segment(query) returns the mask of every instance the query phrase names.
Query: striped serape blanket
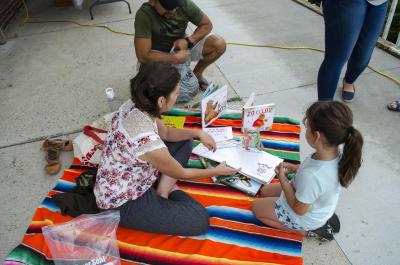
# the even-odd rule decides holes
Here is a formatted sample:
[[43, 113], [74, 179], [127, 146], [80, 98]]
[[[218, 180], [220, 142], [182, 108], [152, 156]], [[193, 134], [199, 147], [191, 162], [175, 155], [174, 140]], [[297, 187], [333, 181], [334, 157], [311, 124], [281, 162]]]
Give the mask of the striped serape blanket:
[[[220, 264], [232, 265], [290, 264], [302, 264], [301, 250], [303, 237], [267, 227], [255, 219], [251, 211], [251, 205], [253, 198], [241, 192], [228, 187], [206, 180], [201, 182], [179, 182], [180, 188], [192, 196], [207, 208], [210, 216], [210, 227], [208, 232], [202, 236], [185, 237], [155, 234], [123, 228], [117, 228], [117, 237], [121, 261], [121, 264], [201, 264], [207, 265]], [[21, 243], [9, 254], [4, 263], [8, 265], [25, 264], [53, 264], [51, 256], [43, 237], [41, 228], [46, 225], [55, 224], [72, 220], [70, 216], [62, 216], [59, 209], [53, 202], [51, 196], [72, 189], [75, 185], [75, 180], [85, 169], [78, 160], [74, 159], [72, 168], [66, 170], [54, 189], [50, 191], [36, 211]], [[275, 117], [272, 130], [261, 134], [261, 138], [265, 151], [292, 162], [299, 162], [299, 139], [300, 129], [299, 122], [289, 118]], [[201, 129], [200, 113], [195, 110], [172, 109], [168, 115], [179, 116], [186, 116], [184, 128]], [[240, 135], [241, 119], [241, 114], [225, 114], [214, 122], [212, 126], [232, 126], [235, 136]], [[198, 159], [193, 155], [188, 163], [188, 167], [202, 167]]]

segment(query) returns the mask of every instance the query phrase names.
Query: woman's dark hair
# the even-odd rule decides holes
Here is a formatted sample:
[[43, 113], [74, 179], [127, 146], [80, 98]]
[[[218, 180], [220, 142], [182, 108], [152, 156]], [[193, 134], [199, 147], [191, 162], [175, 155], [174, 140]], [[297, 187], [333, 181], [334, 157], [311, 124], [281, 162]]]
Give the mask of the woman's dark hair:
[[337, 146], [344, 143], [344, 147], [342, 157], [339, 163], [339, 169], [338, 171], [340, 184], [344, 187], [348, 187], [354, 179], [362, 163], [362, 156], [363, 138], [360, 132], [352, 126], [353, 122], [353, 117], [352, 112], [348, 106], [343, 103], [336, 101], [320, 101], [314, 103], [307, 109], [304, 121], [307, 120], [309, 127], [314, 134], [317, 130], [324, 135], [328, 143], [327, 144], [331, 146]]
[[160, 112], [157, 101], [160, 97], [164, 97], [168, 100], [169, 96], [174, 90], [180, 79], [180, 75], [177, 69], [169, 63], [157, 62], [148, 63], [142, 64], [137, 74], [130, 82], [130, 88], [132, 101], [135, 103], [135, 107], [142, 111], [146, 112], [151, 115], [156, 117], [160, 117]]

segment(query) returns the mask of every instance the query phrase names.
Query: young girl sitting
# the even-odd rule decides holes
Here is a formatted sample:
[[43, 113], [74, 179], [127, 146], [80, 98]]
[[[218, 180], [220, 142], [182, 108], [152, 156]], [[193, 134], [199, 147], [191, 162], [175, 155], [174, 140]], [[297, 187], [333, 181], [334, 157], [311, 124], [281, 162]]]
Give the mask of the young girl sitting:
[[[355, 177], [361, 165], [363, 140], [362, 135], [352, 126], [353, 120], [352, 112], [345, 104], [335, 101], [323, 101], [315, 103], [308, 108], [303, 122], [306, 127], [306, 132], [305, 136], [308, 143], [316, 151], [300, 165], [282, 163], [276, 168], [276, 172], [279, 177], [280, 183], [268, 184], [262, 188], [261, 193], [262, 198], [253, 201], [253, 211], [256, 217], [266, 225], [299, 234], [313, 236], [317, 235], [322, 239], [333, 240], [332, 230], [337, 233], [340, 228], [339, 220], [334, 212], [338, 201], [341, 186], [348, 187]], [[296, 173], [295, 177], [289, 182], [287, 174]], [[340, 152], [339, 145], [344, 144], [343, 152]]]

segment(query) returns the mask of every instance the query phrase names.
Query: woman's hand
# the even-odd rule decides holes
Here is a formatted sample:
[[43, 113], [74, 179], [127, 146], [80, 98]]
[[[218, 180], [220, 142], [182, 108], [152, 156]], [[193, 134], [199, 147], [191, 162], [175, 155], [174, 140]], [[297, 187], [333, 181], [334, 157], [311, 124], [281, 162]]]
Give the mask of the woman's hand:
[[226, 176], [231, 175], [236, 173], [241, 170], [239, 169], [237, 169], [226, 166], [226, 164], [227, 163], [223, 162], [218, 165], [218, 166], [214, 168], [215, 172], [215, 175], [220, 176]]
[[203, 131], [200, 131], [199, 139], [201, 143], [209, 149], [209, 150], [214, 151], [216, 150], [216, 144], [213, 138], [207, 133]]

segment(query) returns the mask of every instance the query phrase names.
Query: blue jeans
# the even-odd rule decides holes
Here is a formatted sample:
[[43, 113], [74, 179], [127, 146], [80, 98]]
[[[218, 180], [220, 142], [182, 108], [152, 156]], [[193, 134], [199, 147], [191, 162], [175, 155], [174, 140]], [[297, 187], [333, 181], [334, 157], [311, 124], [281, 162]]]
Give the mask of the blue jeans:
[[354, 83], [357, 78], [367, 67], [378, 38], [382, 29], [387, 8], [388, 2], [375, 6], [371, 5], [365, 0], [323, 0], [322, 3], [324, 13], [325, 31], [325, 56], [318, 73], [318, 100], [332, 100], [334, 97], [341, 71], [347, 61], [347, 69], [345, 77], [345, 81], [350, 84]]

